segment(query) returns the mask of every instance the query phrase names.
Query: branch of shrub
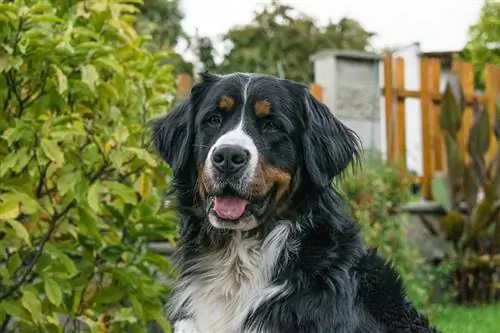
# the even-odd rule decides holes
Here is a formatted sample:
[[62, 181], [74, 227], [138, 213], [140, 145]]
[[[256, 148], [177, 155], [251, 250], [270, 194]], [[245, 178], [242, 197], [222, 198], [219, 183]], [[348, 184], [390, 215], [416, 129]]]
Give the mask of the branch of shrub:
[[[40, 81], [37, 85], [33, 90], [31, 94], [29, 94], [22, 100], [23, 104], [23, 108], [25, 109], [35, 103], [45, 92], [45, 88], [48, 77], [50, 63], [47, 63], [45, 69], [41, 71], [40, 76]], [[40, 90], [39, 91], [38, 95], [34, 98], [32, 98], [38, 90]], [[21, 117], [22, 113], [20, 110], [19, 117], [20, 115]]]
[[23, 102], [21, 97], [18, 91], [17, 91], [15, 79], [12, 74], [12, 70], [10, 70], [3, 76], [5, 76], [9, 90], [13, 92], [19, 105], [19, 114], [22, 114], [23, 110]]
[[[12, 89], [11, 91], [10, 86], [8, 86], [8, 89], [6, 98], [4, 102], [3, 109], [4, 113], [7, 113], [7, 108], [8, 108], [12, 93]], [[6, 73], [4, 73], [4, 77], [7, 79]]]
[[45, 177], [47, 170], [51, 163], [50, 160], [45, 167], [42, 167], [38, 162], [37, 164], [39, 171], [39, 180], [36, 191], [36, 196], [37, 198], [41, 198], [42, 196], [42, 191], [44, 187], [45, 181]]
[[[74, 315], [68, 316], [68, 317], [63, 327], [63, 332], [66, 332], [67, 326], [72, 322], [74, 322], [75, 318], [81, 315], [85, 309], [84, 306], [84, 298], [85, 294], [87, 291], [90, 284], [94, 278], [95, 276], [95, 269], [90, 275], [85, 285], [80, 294], [80, 300], [78, 305], [77, 310]], [[94, 267], [96, 267], [100, 264], [98, 262], [100, 257], [96, 257], [94, 261]]]
[[[8, 84], [8, 88], [7, 97], [4, 102], [3, 110], [6, 112], [9, 105], [13, 90], [17, 96], [17, 90], [15, 90], [15, 86], [13, 87], [11, 86], [10, 81], [11, 75], [10, 77], [11, 71], [10, 69], [9, 71], [3, 74]], [[12, 50], [13, 48], [13, 55], [14, 57], [17, 53], [17, 46], [20, 39], [20, 36], [24, 22], [24, 18], [20, 18], [18, 26], [14, 40]]]
[[7, 326], [8, 326], [11, 319], [11, 316], [7, 314], [5, 317], [3, 322], [1, 326], [0, 327], [0, 332], [5, 332], [7, 328]]
[[[76, 199], [74, 199], [60, 212], [54, 214], [51, 220], [50, 227], [46, 234], [42, 238], [38, 247], [27, 266], [25, 271], [16, 283], [15, 283], [8, 289], [4, 293], [0, 295], [0, 302], [10, 296], [14, 293], [29, 279], [33, 272], [34, 267], [37, 261], [41, 255], [47, 242], [49, 241], [52, 235], [55, 231], [59, 225], [60, 220], [68, 213], [70, 209], [74, 207], [77, 203]], [[99, 169], [93, 177], [91, 177], [91, 181], [93, 182], [102, 176], [106, 172], [108, 165], [106, 164]], [[17, 275], [17, 269], [13, 276]]]
[[124, 174], [120, 174], [118, 177], [118, 181], [123, 182], [124, 182], [126, 178], [130, 177], [130, 176], [138, 173], [142, 171], [143, 169], [143, 167], [140, 167], [136, 169], [131, 171]]

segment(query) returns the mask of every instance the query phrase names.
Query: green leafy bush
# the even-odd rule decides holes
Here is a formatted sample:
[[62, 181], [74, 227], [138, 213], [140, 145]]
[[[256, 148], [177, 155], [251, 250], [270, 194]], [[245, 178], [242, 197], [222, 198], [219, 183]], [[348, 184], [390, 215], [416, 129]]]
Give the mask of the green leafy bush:
[[170, 239], [175, 233], [171, 212], [163, 210], [161, 188], [165, 188], [169, 170], [147, 151], [146, 123], [170, 105], [175, 82], [169, 66], [158, 66], [168, 55], [147, 52], [133, 27], [136, 0], [39, 1], [33, 0], [17, 0], [0, 3], [0, 226], [0, 332], [63, 332], [60, 316], [71, 318], [63, 324], [68, 331], [81, 331], [84, 324], [93, 332], [146, 332], [148, 323], [155, 322], [168, 332], [170, 328], [162, 315], [162, 298], [169, 293], [156, 274], [170, 274], [171, 268], [167, 259], [148, 250], [147, 239]]
[[341, 188], [349, 203], [353, 215], [359, 221], [365, 241], [371, 247], [377, 247], [380, 253], [393, 262], [402, 276], [411, 299], [420, 307], [429, 302], [429, 281], [426, 277], [427, 273], [423, 258], [416, 248], [412, 246], [408, 239], [408, 231], [405, 227], [405, 223], [409, 216], [402, 214], [397, 214], [398, 207], [411, 199], [411, 188], [412, 182], [411, 178], [403, 176], [398, 167], [386, 164], [383, 160], [373, 154], [368, 154], [365, 162], [364, 160], [362, 170], [348, 176], [341, 184]]
[[[452, 243], [455, 250], [453, 254], [455, 273], [455, 282], [458, 293], [458, 301], [462, 303], [480, 303], [500, 298], [500, 288], [497, 271], [500, 265], [500, 100], [493, 119], [485, 107], [475, 103], [472, 108], [473, 118], [467, 139], [467, 150], [469, 154], [469, 162], [465, 159], [459, 145], [459, 134], [462, 124], [461, 120], [464, 112], [463, 94], [459, 86], [457, 78], [447, 84], [443, 97], [442, 109], [440, 115], [440, 126], [444, 136], [445, 152], [448, 168], [447, 173], [437, 174], [432, 183], [433, 197], [442, 207], [444, 212], [443, 216], [438, 216], [436, 221], [448, 241]], [[494, 155], [488, 158], [487, 152], [495, 142], [497, 146]]]

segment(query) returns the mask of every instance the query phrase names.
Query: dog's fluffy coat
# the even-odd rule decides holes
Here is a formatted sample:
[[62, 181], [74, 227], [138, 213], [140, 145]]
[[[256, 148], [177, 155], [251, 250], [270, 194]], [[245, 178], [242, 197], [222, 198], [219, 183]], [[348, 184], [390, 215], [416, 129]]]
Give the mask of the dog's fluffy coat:
[[[409, 332], [430, 333], [435, 331], [406, 299], [401, 282], [390, 264], [364, 246], [355, 223], [348, 214], [341, 196], [330, 185], [332, 180], [357, 158], [360, 148], [357, 136], [347, 128], [320, 102], [310, 95], [305, 85], [264, 75], [238, 73], [224, 76], [205, 74], [183, 101], [164, 117], [153, 122], [153, 141], [159, 153], [171, 166], [174, 174], [173, 188], [177, 196], [181, 218], [181, 229], [177, 257], [180, 276], [168, 308], [176, 333], [376, 333]], [[241, 172], [232, 174], [214, 167], [213, 156], [218, 147], [231, 145], [246, 152], [248, 160]], [[248, 202], [245, 214], [236, 221], [228, 221], [217, 215], [213, 202], [229, 196]]]

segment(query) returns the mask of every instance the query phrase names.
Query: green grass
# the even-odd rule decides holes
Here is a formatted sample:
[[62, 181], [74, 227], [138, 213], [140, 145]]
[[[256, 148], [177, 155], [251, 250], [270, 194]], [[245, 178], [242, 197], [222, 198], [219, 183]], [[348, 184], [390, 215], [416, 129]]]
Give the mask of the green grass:
[[442, 333], [495, 333], [500, 332], [500, 304], [477, 307], [440, 306], [433, 307], [428, 313], [431, 321]]

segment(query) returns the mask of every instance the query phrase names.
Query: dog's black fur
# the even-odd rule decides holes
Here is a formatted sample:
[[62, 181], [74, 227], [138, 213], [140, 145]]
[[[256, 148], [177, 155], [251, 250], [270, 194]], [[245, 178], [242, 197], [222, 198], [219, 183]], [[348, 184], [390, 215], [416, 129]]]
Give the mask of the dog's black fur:
[[[180, 281], [175, 293], [181, 294], [191, 287], [191, 283], [212, 268], [199, 260], [229, 248], [237, 236], [241, 239], [264, 240], [283, 220], [290, 224], [268, 282], [271, 286], [286, 286], [283, 293], [252, 304], [235, 332], [290, 333], [371, 333], [413, 332], [426, 333], [437, 332], [406, 298], [402, 283], [391, 265], [373, 251], [367, 250], [363, 243], [357, 226], [348, 212], [341, 196], [331, 185], [332, 179], [340, 174], [350, 164], [356, 162], [360, 153], [358, 136], [332, 115], [328, 108], [312, 96], [305, 85], [269, 76], [252, 74], [235, 74], [223, 76], [203, 74], [200, 82], [194, 85], [189, 96], [164, 117], [153, 122], [153, 142], [160, 155], [171, 166], [174, 176], [173, 184], [181, 217], [181, 228], [177, 258]], [[240, 119], [245, 119], [245, 132], [254, 142], [259, 154], [258, 170], [265, 170], [260, 177], [254, 177], [246, 188], [238, 187], [235, 179], [218, 177], [215, 181], [204, 173], [211, 148], [220, 137], [235, 127]], [[213, 196], [230, 195], [244, 197], [249, 203], [248, 213], [257, 224], [253, 229], [240, 231], [216, 227], [209, 220]], [[190, 305], [201, 300], [192, 295], [181, 301], [170, 315], [173, 322], [185, 320], [197, 321], [197, 314]], [[252, 208], [262, 205], [262, 201], [268, 202], [263, 211]], [[257, 104], [260, 100], [267, 103], [259, 110]], [[204, 333], [211, 331], [198, 325], [198, 330]], [[220, 99], [229, 97], [228, 101], [222, 103]], [[237, 301], [228, 298], [228, 303]], [[237, 290], [232, 297], [238, 297]]]

